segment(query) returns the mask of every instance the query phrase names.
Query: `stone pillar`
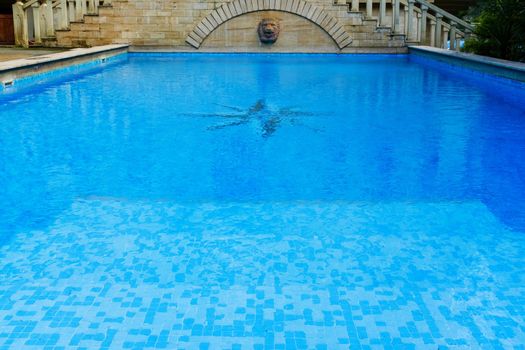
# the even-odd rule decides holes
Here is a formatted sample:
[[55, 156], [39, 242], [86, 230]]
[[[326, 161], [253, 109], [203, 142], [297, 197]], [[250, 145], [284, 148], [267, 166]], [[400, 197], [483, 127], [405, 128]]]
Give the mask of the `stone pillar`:
[[379, 17], [379, 25], [382, 26], [386, 26], [386, 0], [380, 0]]
[[472, 33], [469, 29], [465, 28], [464, 32], [465, 34], [465, 35], [464, 39], [467, 40], [471, 37]]
[[450, 49], [452, 50], [456, 50], [458, 49], [456, 45], [456, 39], [457, 25], [455, 22], [451, 21], [450, 24]]
[[408, 7], [409, 6], [405, 5], [403, 7], [404, 14], [403, 19], [404, 24], [403, 25], [403, 33], [405, 34], [406, 38], [407, 41], [408, 39]]
[[359, 0], [352, 0], [351, 5], [351, 12], [359, 12]]
[[18, 0], [15, 4], [12, 5], [13, 11], [15, 42], [16, 46], [29, 47], [28, 31], [28, 27], [27, 12], [24, 10], [22, 1]]
[[449, 32], [449, 28], [445, 27], [443, 27], [443, 43], [442, 48], [444, 49], [448, 49]]
[[393, 25], [394, 33], [399, 34], [401, 33], [400, 22], [400, 0], [392, 0], [393, 2]]
[[52, 0], [43, 0], [40, 7], [41, 29], [41, 34], [47, 37], [54, 36], [55, 32], [54, 26], [54, 22], [52, 4]]
[[408, 0], [408, 15], [407, 34], [407, 38], [410, 42], [415, 40], [414, 29], [413, 20], [414, 22], [414, 6], [415, 0]]
[[75, 21], [81, 21], [83, 18], [82, 1], [85, 5], [85, 1], [81, 0], [75, 0]]
[[372, 18], [373, 14], [373, 0], [367, 0], [366, 5], [366, 13], [368, 18]]
[[442, 43], [442, 20], [443, 16], [440, 14], [436, 14], [436, 19], [435, 38], [435, 46], [439, 48]]
[[415, 38], [418, 43], [421, 43], [421, 31], [420, 33], [421, 25], [421, 17], [422, 17], [421, 13], [416, 13], [415, 20]]
[[87, 13], [94, 14], [96, 14], [98, 11], [98, 1], [100, 0], [88, 0], [88, 4]]
[[67, 0], [68, 8], [68, 22], [75, 21], [76, 19], [76, 0]]
[[430, 46], [435, 47], [436, 31], [436, 22], [435, 20], [431, 20], [430, 31]]
[[31, 6], [33, 18], [34, 34], [34, 40], [35, 44], [41, 44], [42, 42], [41, 24], [40, 17], [40, 2], [36, 2]]
[[421, 6], [421, 11], [420, 30], [420, 43], [422, 44], [426, 44], [427, 42], [427, 37], [426, 33], [427, 27], [427, 15], [428, 7], [424, 5]]
[[58, 7], [58, 13], [59, 23], [58, 21], [59, 28], [64, 30], [68, 28], [69, 24], [68, 15], [67, 4], [67, 0], [60, 0]]
[[84, 15], [87, 14], [87, 2], [86, 0], [82, 0], [81, 3], [82, 16], [81, 16], [80, 20], [83, 20], [84, 19]]

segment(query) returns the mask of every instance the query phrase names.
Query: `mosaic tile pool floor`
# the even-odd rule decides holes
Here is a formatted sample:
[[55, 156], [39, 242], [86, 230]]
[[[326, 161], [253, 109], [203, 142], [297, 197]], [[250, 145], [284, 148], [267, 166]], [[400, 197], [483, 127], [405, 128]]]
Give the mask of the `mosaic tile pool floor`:
[[106, 198], [77, 199], [47, 230], [18, 233], [0, 249], [0, 349], [378, 349], [525, 349], [525, 304], [524, 263], [525, 236], [506, 230], [481, 202], [405, 203], [299, 202], [199, 204], [145, 201], [137, 202]]

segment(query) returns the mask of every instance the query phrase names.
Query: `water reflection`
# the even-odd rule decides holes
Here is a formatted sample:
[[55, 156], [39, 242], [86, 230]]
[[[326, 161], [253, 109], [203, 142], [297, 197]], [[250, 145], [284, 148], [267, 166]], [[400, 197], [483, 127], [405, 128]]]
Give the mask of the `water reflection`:
[[231, 66], [231, 56], [204, 56], [176, 59], [137, 59], [92, 76], [44, 88], [0, 106], [0, 231], [13, 232], [15, 227], [41, 227], [52, 221], [76, 199], [91, 196], [179, 201], [286, 201], [290, 200], [368, 202], [418, 201], [425, 202], [482, 200], [505, 224], [517, 229], [525, 229], [525, 176], [525, 110], [504, 104], [467, 82], [400, 60], [353, 62], [358, 58], [278, 57], [263, 60], [264, 66], [274, 59], [271, 69], [263, 69], [255, 56], [236, 56], [239, 64]]

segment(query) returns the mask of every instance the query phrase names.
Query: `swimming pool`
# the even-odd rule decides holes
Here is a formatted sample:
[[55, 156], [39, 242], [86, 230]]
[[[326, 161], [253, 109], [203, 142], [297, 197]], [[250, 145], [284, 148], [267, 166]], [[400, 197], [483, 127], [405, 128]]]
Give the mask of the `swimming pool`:
[[128, 54], [101, 68], [13, 91], [0, 98], [0, 349], [42, 348], [297, 349], [524, 349], [525, 331], [525, 87], [405, 55], [328, 55]]

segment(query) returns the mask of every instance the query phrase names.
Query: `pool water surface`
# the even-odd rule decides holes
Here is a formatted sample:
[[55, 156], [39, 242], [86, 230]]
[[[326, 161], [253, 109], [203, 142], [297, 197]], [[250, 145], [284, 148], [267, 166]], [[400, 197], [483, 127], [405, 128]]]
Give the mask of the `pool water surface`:
[[329, 55], [127, 54], [119, 61], [93, 70], [0, 95], [0, 349], [525, 349], [525, 99], [525, 86], [403, 55]]

